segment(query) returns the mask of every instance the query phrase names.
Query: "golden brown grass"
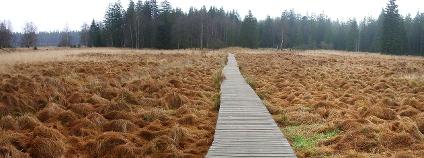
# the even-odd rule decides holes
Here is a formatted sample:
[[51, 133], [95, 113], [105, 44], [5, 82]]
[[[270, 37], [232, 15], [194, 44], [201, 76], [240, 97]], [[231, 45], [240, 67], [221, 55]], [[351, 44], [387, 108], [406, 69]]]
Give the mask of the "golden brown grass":
[[[329, 138], [321, 138], [316, 140], [316, 145], [309, 147], [298, 146], [294, 150], [299, 157], [418, 157], [424, 154], [424, 126], [422, 117], [424, 116], [424, 58], [420, 57], [400, 56], [391, 56], [368, 53], [358, 53], [318, 50], [312, 51], [294, 52], [270, 50], [250, 50], [245, 52], [237, 53], [236, 57], [246, 76], [250, 76], [255, 83], [254, 89], [264, 102], [276, 121], [293, 145], [303, 140], [309, 141], [305, 135], [314, 137], [322, 134], [327, 135], [326, 127], [341, 131]], [[305, 129], [311, 130], [307, 134], [303, 134]]]
[[216, 102], [215, 96], [219, 94], [219, 88], [216, 77], [222, 69], [225, 63], [226, 54], [222, 51], [208, 51], [202, 52], [193, 50], [177, 51], [145, 50], [136, 50], [107, 48], [93, 49], [89, 48], [71, 49], [40, 48], [36, 50], [19, 50], [12, 53], [0, 53], [0, 150], [3, 157], [42, 157], [120, 157], [124, 155], [128, 157], [203, 157], [212, 143], [217, 114], [214, 109]]

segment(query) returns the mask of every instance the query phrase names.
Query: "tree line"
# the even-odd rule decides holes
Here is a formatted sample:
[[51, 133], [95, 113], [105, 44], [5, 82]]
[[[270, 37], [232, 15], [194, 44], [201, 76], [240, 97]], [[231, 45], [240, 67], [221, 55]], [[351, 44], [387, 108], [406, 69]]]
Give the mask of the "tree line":
[[[424, 55], [424, 14], [419, 12], [413, 17], [409, 14], [405, 16], [399, 15], [396, 0], [390, 0], [377, 18], [371, 17], [366, 17], [358, 22], [356, 18], [345, 21], [333, 20], [323, 13], [303, 15], [296, 13], [293, 9], [283, 11], [280, 17], [272, 18], [268, 16], [265, 20], [257, 20], [251, 11], [242, 19], [236, 10], [226, 11], [222, 8], [212, 7], [208, 8], [204, 6], [199, 9], [191, 7], [188, 12], [184, 12], [179, 8], [173, 8], [167, 0], [162, 1], [158, 4], [156, 0], [134, 1], [130, 0], [129, 6], [123, 7], [120, 1], [110, 3], [102, 21], [93, 20], [90, 24], [83, 23], [79, 32], [79, 43], [84, 46], [95, 47], [122, 47], [138, 49], [146, 48], [161, 49], [169, 49], [202, 48], [215, 49], [236, 46], [251, 48], [308, 49], [327, 49], [369, 52], [379, 52], [387, 54], [408, 55]], [[75, 36], [66, 36], [66, 26], [59, 40], [63, 43], [64, 39]], [[0, 26], [0, 34], [3, 34], [3, 24], [7, 28], [8, 24], [3, 22]], [[1, 46], [6, 47], [5, 42], [0, 42]]]
[[36, 27], [34, 23], [30, 22], [25, 23], [23, 28], [24, 32], [12, 32], [11, 25], [10, 21], [4, 21], [0, 23], [0, 48], [15, 47], [28, 47], [42, 46], [42, 47], [46, 46], [69, 47], [69, 46], [76, 47], [80, 46], [80, 37], [81, 31], [73, 31], [69, 29], [68, 25], [66, 25], [63, 31], [57, 31], [59, 30], [49, 32], [43, 31], [38, 32]]

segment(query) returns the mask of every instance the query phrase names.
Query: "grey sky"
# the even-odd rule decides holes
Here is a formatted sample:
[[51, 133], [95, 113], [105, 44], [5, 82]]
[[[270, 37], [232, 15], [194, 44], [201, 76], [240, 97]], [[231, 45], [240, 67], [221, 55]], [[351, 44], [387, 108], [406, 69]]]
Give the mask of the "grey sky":
[[[304, 15], [313, 13], [318, 14], [323, 12], [334, 20], [338, 18], [344, 22], [350, 18], [355, 18], [359, 21], [366, 16], [370, 15], [376, 18], [389, 0], [261, 0], [257, 1], [237, 0], [168, 0], [171, 4], [173, 8], [178, 7], [187, 12], [191, 5], [198, 9], [204, 5], [209, 9], [210, 6], [222, 7], [227, 11], [236, 9], [243, 19], [250, 8], [253, 14], [257, 19], [265, 19], [267, 15], [274, 17], [280, 16], [283, 11], [293, 9], [298, 13]], [[35, 23], [39, 31], [50, 31], [57, 30], [62, 31], [67, 22], [71, 30], [79, 30], [81, 25], [85, 22], [90, 23], [92, 19], [99, 20], [103, 20], [104, 14], [109, 3], [118, 1], [112, 0], [0, 0], [0, 20], [10, 20], [13, 26], [13, 31], [21, 31], [23, 25], [26, 21]], [[410, 12], [414, 17], [421, 6], [421, 13], [424, 6], [424, 0], [398, 0], [400, 14], [405, 15]], [[121, 0], [123, 7], [127, 8], [129, 0]], [[163, 0], [157, 0], [158, 4]]]

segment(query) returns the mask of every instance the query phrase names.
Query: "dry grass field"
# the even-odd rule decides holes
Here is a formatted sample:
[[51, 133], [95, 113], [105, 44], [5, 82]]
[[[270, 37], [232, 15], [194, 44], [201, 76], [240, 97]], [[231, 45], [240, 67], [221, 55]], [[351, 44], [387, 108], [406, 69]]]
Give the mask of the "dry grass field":
[[74, 49], [40, 48], [36, 51], [23, 49], [17, 49], [14, 53], [0, 52], [0, 157], [203, 157], [212, 143], [219, 102], [219, 86], [222, 79], [221, 71], [226, 61], [227, 52], [235, 53], [241, 70], [246, 80], [255, 90], [269, 110], [299, 157], [421, 157], [424, 153], [424, 58], [388, 56], [368, 53], [352, 53], [332, 51], [319, 51], [285, 52], [270, 50], [252, 50], [237, 48], [230, 48], [218, 51], [202, 52], [194, 50], [174, 51], [113, 49], [115, 48], [93, 49]]
[[236, 57], [239, 62], [240, 68], [248, 83], [252, 86], [263, 101], [284, 133], [291, 143], [299, 157], [423, 157], [424, 151], [424, 57], [405, 57], [389, 56], [367, 53], [354, 53], [331, 51], [306, 51], [302, 52], [260, 51], [244, 51], [236, 51]]
[[211, 145], [217, 117], [217, 108], [219, 104], [219, 87], [222, 77], [221, 72], [226, 60], [226, 54], [222, 52], [202, 52], [193, 50], [179, 51], [109, 49], [68, 49], [40, 48], [36, 51], [30, 50], [22, 50], [12, 53], [0, 52], [0, 157], [203, 157]]

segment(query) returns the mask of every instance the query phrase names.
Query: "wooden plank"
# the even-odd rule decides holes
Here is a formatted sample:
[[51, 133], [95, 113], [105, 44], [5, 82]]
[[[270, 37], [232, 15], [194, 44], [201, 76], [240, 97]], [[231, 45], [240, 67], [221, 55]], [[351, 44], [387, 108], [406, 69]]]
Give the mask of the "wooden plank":
[[207, 157], [296, 157], [288, 141], [281, 132], [270, 114], [259, 98], [250, 86], [245, 81], [241, 75], [238, 68], [237, 63], [233, 54], [229, 54], [227, 64], [224, 68], [223, 73], [226, 77], [221, 86], [221, 102], [216, 129], [213, 142], [206, 156]]

